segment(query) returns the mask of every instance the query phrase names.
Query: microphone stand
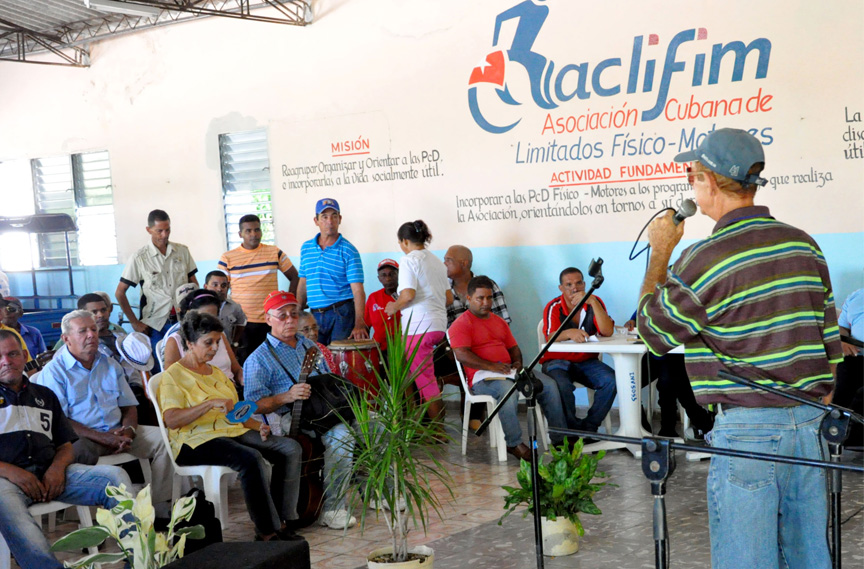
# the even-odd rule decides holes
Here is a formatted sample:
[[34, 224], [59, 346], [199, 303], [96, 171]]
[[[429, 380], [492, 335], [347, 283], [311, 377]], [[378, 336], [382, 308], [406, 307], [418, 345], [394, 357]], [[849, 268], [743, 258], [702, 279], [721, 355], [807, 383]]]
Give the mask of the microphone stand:
[[[827, 412], [820, 423], [820, 431], [829, 448], [831, 463], [839, 463], [842, 452], [842, 446], [848, 436], [848, 429], [851, 418], [860, 423], [864, 423], [864, 419], [852, 411], [837, 405], [828, 405], [768, 386], [762, 385], [756, 382], [721, 370], [717, 375], [724, 379], [756, 389], [768, 392]], [[832, 529], [832, 556], [834, 569], [841, 569], [841, 534], [840, 530], [842, 482], [842, 470], [832, 468], [830, 480], [830, 513]]]
[[536, 395], [542, 391], [543, 385], [533, 374], [533, 369], [566, 327], [581, 310], [594, 291], [601, 286], [604, 281], [602, 274], [603, 259], [599, 257], [596, 261], [592, 259], [588, 275], [594, 278], [591, 286], [577, 305], [572, 309], [559, 328], [552, 336], [529, 365], [517, 371], [514, 384], [502, 398], [474, 434], [480, 436], [488, 429], [489, 425], [516, 390], [523, 394], [527, 401], [527, 420], [529, 443], [529, 447], [531, 451], [531, 474], [534, 511], [533, 510], [536, 559], [538, 569], [543, 569], [544, 565], [539, 490], [539, 458], [536, 437]]

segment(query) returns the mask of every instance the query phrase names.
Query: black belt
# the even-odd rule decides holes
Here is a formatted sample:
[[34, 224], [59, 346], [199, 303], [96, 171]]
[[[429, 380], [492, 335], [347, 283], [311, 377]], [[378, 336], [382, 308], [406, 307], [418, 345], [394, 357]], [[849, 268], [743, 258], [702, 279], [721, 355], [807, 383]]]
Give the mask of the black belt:
[[346, 304], [353, 302], [353, 299], [348, 299], [333, 304], [329, 306], [322, 308], [310, 308], [310, 311], [314, 313], [323, 313], [331, 310]]

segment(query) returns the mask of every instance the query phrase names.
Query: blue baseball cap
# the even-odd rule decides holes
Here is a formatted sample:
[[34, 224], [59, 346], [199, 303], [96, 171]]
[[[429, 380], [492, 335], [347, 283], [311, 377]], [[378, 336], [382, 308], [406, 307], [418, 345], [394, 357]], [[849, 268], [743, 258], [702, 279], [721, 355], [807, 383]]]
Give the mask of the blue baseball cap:
[[320, 214], [327, 209], [334, 209], [338, 213], [340, 213], [340, 209], [339, 205], [337, 201], [331, 198], [324, 198], [317, 201], [315, 210], [316, 212], [316, 217]]
[[748, 171], [756, 163], [765, 162], [764, 153], [761, 143], [752, 135], [745, 130], [726, 128], [710, 132], [698, 147], [692, 150], [678, 154], [674, 157], [674, 162], [689, 162], [698, 161], [714, 172], [740, 182], [744, 185], [754, 184], [761, 187], [768, 181], [755, 174], [748, 175]]

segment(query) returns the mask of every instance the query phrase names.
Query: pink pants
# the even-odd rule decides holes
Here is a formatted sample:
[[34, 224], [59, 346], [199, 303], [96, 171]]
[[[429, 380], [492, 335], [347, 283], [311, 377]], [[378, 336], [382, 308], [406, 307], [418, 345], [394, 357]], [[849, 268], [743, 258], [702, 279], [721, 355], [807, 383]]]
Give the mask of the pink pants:
[[445, 332], [435, 332], [428, 332], [423, 335], [408, 335], [407, 340], [407, 350], [408, 354], [412, 353], [415, 346], [419, 345], [410, 367], [412, 373], [420, 369], [415, 380], [418, 389], [424, 402], [441, 395], [434, 372], [432, 354], [435, 347], [443, 340]]

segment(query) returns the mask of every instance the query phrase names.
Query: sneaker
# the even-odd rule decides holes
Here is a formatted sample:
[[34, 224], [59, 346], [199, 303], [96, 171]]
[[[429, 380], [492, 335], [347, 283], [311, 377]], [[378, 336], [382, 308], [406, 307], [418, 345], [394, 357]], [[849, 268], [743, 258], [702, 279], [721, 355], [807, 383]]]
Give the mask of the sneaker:
[[350, 516], [345, 509], [340, 509], [323, 512], [319, 520], [319, 525], [335, 529], [343, 529], [350, 528], [356, 525], [357, 521], [354, 516]]
[[[371, 501], [369, 505], [370, 508], [376, 510], [389, 510], [391, 509], [389, 505], [386, 500], [380, 500], [380, 501], [376, 499]], [[402, 497], [400, 497], [397, 502], [397, 507], [399, 511], [404, 511], [407, 506], [405, 499]]]
[[685, 437], [687, 440], [699, 442], [704, 442], [707, 433], [701, 429], [691, 426], [686, 429], [685, 433]]

